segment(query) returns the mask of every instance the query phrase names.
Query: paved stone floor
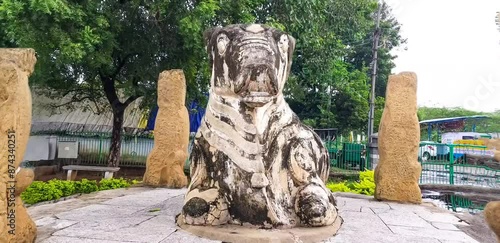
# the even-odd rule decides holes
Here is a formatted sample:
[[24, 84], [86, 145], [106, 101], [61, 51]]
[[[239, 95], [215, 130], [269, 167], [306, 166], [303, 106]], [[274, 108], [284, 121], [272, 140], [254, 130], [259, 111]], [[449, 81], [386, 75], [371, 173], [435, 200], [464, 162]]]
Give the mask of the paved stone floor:
[[[50, 243], [76, 243], [80, 242], [101, 243], [136, 242], [153, 243], [194, 242], [198, 243], [215, 242], [186, 233], [176, 227], [174, 220], [175, 215], [181, 210], [184, 190], [158, 189], [139, 187], [105, 191], [84, 195], [63, 201], [29, 207], [28, 211], [38, 226], [38, 233], [37, 242]], [[429, 242], [478, 242], [460, 230], [456, 225], [467, 225], [452, 214], [442, 209], [426, 204], [420, 206], [378, 202], [369, 197], [347, 194], [336, 194], [340, 214], [344, 219], [344, 223], [339, 231], [338, 235], [324, 242], [350, 243], [361, 242], [416, 242], [420, 243]]]

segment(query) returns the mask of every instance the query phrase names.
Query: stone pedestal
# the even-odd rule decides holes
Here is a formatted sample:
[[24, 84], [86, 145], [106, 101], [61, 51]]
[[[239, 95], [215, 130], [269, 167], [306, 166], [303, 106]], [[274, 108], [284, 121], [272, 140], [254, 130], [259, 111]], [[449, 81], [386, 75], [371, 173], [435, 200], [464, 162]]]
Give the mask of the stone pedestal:
[[407, 72], [396, 75], [391, 75], [388, 81], [385, 106], [381, 120], [378, 136], [379, 161], [375, 171], [375, 181], [376, 185], [375, 198], [379, 200], [385, 200], [412, 203], [421, 203], [421, 193], [418, 183], [421, 172], [421, 166], [418, 161], [418, 153], [420, 137], [420, 129], [417, 114], [417, 78], [415, 73]]
[[1, 146], [0, 151], [0, 192], [0, 242], [7, 242], [11, 243], [24, 242], [34, 242], [36, 237], [36, 226], [28, 214], [19, 195], [32, 183], [34, 176], [33, 171], [28, 169], [20, 168], [30, 134], [31, 120], [31, 110], [32, 106], [31, 97], [31, 93], [28, 84], [28, 78], [34, 70], [34, 66], [36, 62], [35, 51], [32, 49], [0, 49], [0, 142]]
[[496, 234], [498, 242], [500, 243], [500, 201], [492, 201], [487, 204], [484, 210], [485, 219], [487, 222], [491, 230]]
[[154, 132], [154, 146], [147, 159], [146, 171], [144, 177], [144, 184], [151, 186], [159, 186], [173, 188], [181, 188], [187, 186], [187, 180], [183, 170], [185, 162], [188, 156], [189, 132], [189, 118], [187, 109], [185, 105], [186, 89], [186, 84], [183, 72], [182, 70], [171, 70], [162, 72], [159, 76], [158, 85], [158, 105], [159, 109], [156, 118]]
[[342, 221], [340, 220], [335, 221], [332, 225], [328, 225], [323, 227], [301, 227], [278, 229], [263, 229], [246, 225], [241, 226], [241, 225], [228, 224], [219, 226], [198, 226], [185, 224], [181, 216], [177, 221], [180, 228], [190, 233], [207, 239], [225, 242], [244, 243], [269, 243], [286, 242], [315, 243], [322, 242], [335, 236], [340, 228]]

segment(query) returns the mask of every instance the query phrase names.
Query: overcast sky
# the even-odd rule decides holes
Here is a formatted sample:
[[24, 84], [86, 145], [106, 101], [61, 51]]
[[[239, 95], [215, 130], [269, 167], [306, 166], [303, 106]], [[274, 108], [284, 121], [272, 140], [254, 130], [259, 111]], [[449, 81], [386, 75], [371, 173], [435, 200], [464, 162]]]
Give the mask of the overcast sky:
[[422, 106], [453, 107], [463, 107], [471, 110], [484, 111], [500, 110], [500, 34], [495, 23], [496, 12], [500, 10], [500, 0], [386, 0], [393, 8], [393, 12], [402, 26], [402, 36], [408, 39], [408, 51], [399, 50], [394, 53], [399, 56], [395, 61], [396, 67], [392, 72], [411, 71], [416, 72], [418, 77], [418, 104]]

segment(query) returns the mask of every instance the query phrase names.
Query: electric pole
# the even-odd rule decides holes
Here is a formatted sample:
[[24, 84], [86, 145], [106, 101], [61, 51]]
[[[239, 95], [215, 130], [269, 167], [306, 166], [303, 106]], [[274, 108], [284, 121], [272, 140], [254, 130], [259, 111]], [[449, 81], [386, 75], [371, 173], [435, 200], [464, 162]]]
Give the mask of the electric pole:
[[380, 24], [381, 12], [383, 3], [379, 3], [378, 11], [376, 18], [376, 27], [374, 32], [373, 41], [372, 54], [373, 52], [372, 68], [371, 83], [370, 106], [369, 116], [368, 123], [368, 143], [372, 143], [372, 137], [374, 126], [374, 121], [375, 99], [375, 89], [377, 74], [377, 65], [378, 55], [379, 41], [381, 33], [380, 28]]
[[499, 10], [496, 14], [495, 21], [498, 27], [499, 32], [500, 30], [500, 12]]

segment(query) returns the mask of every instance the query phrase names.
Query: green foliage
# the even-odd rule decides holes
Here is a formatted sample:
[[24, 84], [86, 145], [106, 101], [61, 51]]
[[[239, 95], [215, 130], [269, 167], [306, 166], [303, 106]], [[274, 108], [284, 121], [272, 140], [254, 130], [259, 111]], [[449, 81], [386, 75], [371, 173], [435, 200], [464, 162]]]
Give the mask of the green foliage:
[[34, 181], [21, 195], [21, 199], [28, 204], [34, 204], [40, 202], [60, 199], [61, 197], [65, 197], [80, 193], [87, 194], [92, 192], [113, 189], [126, 188], [139, 182], [136, 180], [128, 181], [122, 178], [114, 178], [110, 179], [103, 179], [98, 183], [94, 180], [83, 179], [80, 181], [72, 181], [53, 179], [46, 182], [38, 181]]
[[327, 188], [331, 190], [333, 192], [351, 192], [351, 191], [350, 187], [347, 186], [347, 182], [345, 180], [344, 182], [334, 183], [329, 183], [327, 184]]
[[76, 185], [72, 181], [62, 180], [53, 179], [49, 181], [49, 184], [52, 184], [56, 189], [61, 191], [61, 197], [64, 197], [72, 195], [77, 191]]
[[57, 188], [55, 183], [51, 180], [52, 181], [45, 182], [35, 181], [21, 194], [21, 198], [24, 202], [28, 204], [32, 204], [43, 201], [56, 200], [63, 196], [62, 191], [58, 188]]
[[341, 182], [337, 183], [332, 182], [327, 184], [327, 188], [334, 192], [347, 192], [359, 194], [370, 195], [374, 195], [375, 191], [374, 171], [363, 171], [365, 172], [360, 172], [359, 181], [350, 182], [346, 181]]
[[76, 192], [79, 193], [90, 193], [96, 191], [98, 191], [98, 186], [96, 181], [94, 180], [83, 179], [80, 181], [76, 181], [72, 183], [75, 183]]
[[111, 179], [102, 179], [99, 183], [99, 190], [105, 190], [121, 188], [125, 188], [130, 186], [130, 183], [126, 180], [122, 178], [117, 179], [113, 178]]
[[[30, 82], [37, 87], [46, 90], [45, 94], [54, 99], [69, 95], [70, 101], [66, 106], [72, 108], [72, 102], [92, 101], [89, 104], [97, 104], [96, 113], [111, 109], [115, 112], [139, 97], [143, 98], [141, 103], [142, 107], [149, 107], [156, 102], [156, 84], [159, 72], [166, 69], [183, 68], [186, 77], [188, 101], [195, 99], [204, 104], [210, 73], [207, 55], [201, 33], [211, 27], [239, 23], [262, 23], [284, 30], [296, 38], [297, 42], [290, 78], [285, 90], [285, 96], [291, 107], [306, 124], [316, 128], [338, 127], [344, 133], [354, 130], [365, 132], [369, 104], [371, 50], [377, 7], [377, 0], [238, 0], [210, 0], [188, 1], [154, 0], [112, 1], [91, 0], [87, 1], [65, 0], [3, 0], [0, 4], [0, 46], [32, 47], [37, 51], [38, 59], [35, 72]], [[384, 5], [381, 24], [382, 38], [378, 61], [379, 65], [376, 92], [378, 97], [384, 97], [387, 78], [394, 65], [390, 51], [406, 41], [399, 36], [400, 25], [391, 14], [391, 9]], [[376, 121], [381, 109], [377, 98]]]

